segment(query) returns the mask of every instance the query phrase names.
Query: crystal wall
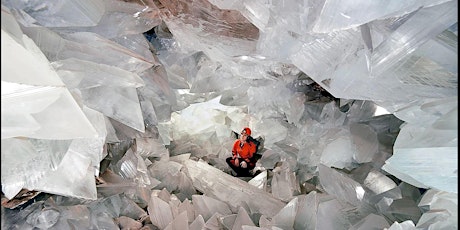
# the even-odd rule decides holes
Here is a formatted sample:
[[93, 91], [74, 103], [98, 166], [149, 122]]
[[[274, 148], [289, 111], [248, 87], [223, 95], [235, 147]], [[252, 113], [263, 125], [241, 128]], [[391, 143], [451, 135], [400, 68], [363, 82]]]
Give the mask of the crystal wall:
[[[2, 146], [1, 150], [2, 228], [9, 229], [129, 229], [429, 229], [458, 229], [458, 135], [458, 53], [457, 41], [458, 6], [456, 1], [346, 1], [326, 0], [304, 1], [289, 0], [283, 1], [155, 0], [141, 1], [97, 0], [21, 1], [3, 0], [2, 5], [1, 53]], [[233, 177], [224, 159], [230, 156], [234, 137], [245, 125], [252, 129], [252, 136], [263, 139], [254, 177]]]

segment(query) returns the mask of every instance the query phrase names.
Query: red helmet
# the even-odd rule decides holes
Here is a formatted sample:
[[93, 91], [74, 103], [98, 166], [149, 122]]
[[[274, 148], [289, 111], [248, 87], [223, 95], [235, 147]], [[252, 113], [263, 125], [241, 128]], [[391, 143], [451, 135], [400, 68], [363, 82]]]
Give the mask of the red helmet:
[[251, 134], [251, 129], [247, 127], [245, 127], [244, 129], [243, 127], [242, 133], [244, 131], [249, 137]]

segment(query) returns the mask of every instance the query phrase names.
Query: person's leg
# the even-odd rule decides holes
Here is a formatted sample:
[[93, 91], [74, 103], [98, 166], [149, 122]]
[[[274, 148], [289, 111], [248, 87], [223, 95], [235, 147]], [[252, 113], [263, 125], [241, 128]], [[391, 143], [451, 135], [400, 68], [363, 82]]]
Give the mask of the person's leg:
[[226, 161], [229, 166], [233, 164], [231, 162], [232, 158], [233, 157], [229, 157], [225, 159], [227, 160]]
[[[232, 158], [233, 157], [230, 157], [226, 159], [227, 164], [235, 171], [236, 175], [236, 177], [249, 177], [250, 175], [249, 170], [246, 168], [242, 168], [240, 165], [236, 166], [232, 163], [234, 162]], [[244, 160], [241, 158], [237, 158], [239, 163], [240, 162]]]
[[248, 163], [248, 170], [251, 170], [255, 168], [256, 164], [256, 162], [250, 161], [252, 162]]
[[237, 173], [237, 177], [250, 177], [251, 175], [248, 169], [246, 168], [242, 168], [240, 167], [238, 172]]
[[239, 171], [239, 167], [238, 167], [233, 164], [233, 160], [232, 157], [228, 157], [227, 159], [226, 157], [226, 161], [227, 163], [233, 171], [234, 171], [237, 175]]
[[[248, 164], [247, 163], [245, 168], [244, 168], [240, 166], [239, 168], [238, 166], [237, 177], [248, 177], [252, 176], [250, 174], [250, 167], [252, 167]], [[242, 162], [245, 160], [243, 158], [239, 158], [239, 161]]]
[[[225, 159], [227, 163], [232, 169], [236, 174], [236, 177], [248, 177], [252, 176], [250, 172], [254, 167], [248, 166], [247, 168], [243, 168], [239, 166], [235, 166], [233, 163], [233, 161], [232, 157], [229, 157]], [[242, 158], [238, 158], [239, 162], [240, 162], [244, 160]]]

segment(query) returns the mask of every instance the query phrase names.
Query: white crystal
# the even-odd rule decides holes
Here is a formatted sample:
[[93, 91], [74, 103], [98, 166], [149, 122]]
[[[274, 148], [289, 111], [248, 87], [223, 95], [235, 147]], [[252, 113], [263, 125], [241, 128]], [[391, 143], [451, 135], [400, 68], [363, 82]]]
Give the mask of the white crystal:
[[194, 186], [197, 190], [205, 192], [210, 196], [214, 197], [220, 200], [228, 203], [233, 207], [237, 207], [242, 202], [247, 203], [251, 209], [251, 212], [258, 213], [271, 217], [280, 211], [284, 206], [283, 202], [275, 198], [270, 194], [259, 189], [239, 179], [225, 173], [211, 166], [205, 162], [199, 161], [188, 160], [185, 164]]
[[21, 9], [26, 14], [35, 19], [38, 25], [49, 27], [85, 26], [95, 25], [98, 23], [105, 11], [104, 0], [99, 0], [93, 1], [91, 0], [75, 1], [62, 0], [57, 2], [41, 2], [27, 1], [23, 2], [11, 1], [6, 1], [2, 3], [11, 8]]
[[170, 207], [166, 202], [152, 194], [148, 207], [148, 212], [152, 223], [162, 229], [163, 229], [173, 220], [173, 216]]
[[[97, 134], [94, 128], [83, 113], [80, 108], [55, 72], [49, 65], [49, 63], [35, 44], [25, 35], [22, 40], [26, 47], [19, 44], [7, 33], [2, 28], [2, 48], [2, 54], [7, 55], [11, 53], [19, 54], [1, 62], [5, 67], [2, 71], [2, 113], [5, 119], [2, 119], [2, 138], [21, 136], [50, 139], [67, 139], [87, 137], [95, 137]], [[32, 65], [32, 68], [18, 68], [25, 65]], [[14, 124], [21, 124], [20, 128], [14, 127]], [[19, 113], [21, 116], [14, 116]]]

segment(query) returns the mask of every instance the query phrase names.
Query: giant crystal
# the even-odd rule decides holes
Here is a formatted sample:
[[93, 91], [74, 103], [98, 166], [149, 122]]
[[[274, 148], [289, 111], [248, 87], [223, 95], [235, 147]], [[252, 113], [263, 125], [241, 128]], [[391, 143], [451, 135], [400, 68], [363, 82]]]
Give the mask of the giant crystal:
[[[2, 2], [2, 53], [21, 63], [20, 72], [2, 57], [2, 71], [27, 75], [11, 74], [9, 83], [2, 73], [2, 135], [7, 128], [10, 136], [30, 136], [41, 125], [40, 135], [55, 136], [48, 139], [2, 138], [2, 190], [10, 198], [23, 187], [73, 197], [94, 199], [94, 183], [101, 201], [74, 200], [68, 203], [46, 201], [46, 209], [39, 201], [20, 210], [2, 210], [2, 227], [13, 225], [29, 228], [124, 228], [130, 224], [147, 228], [182, 229], [281, 229], [358, 229], [365, 228], [372, 222], [389, 229], [439, 228], [456, 228], [457, 146], [457, 1], [363, 1], [345, 2], [333, 0], [268, 2], [257, 1], [133, 1], [103, 0], [105, 1]], [[254, 189], [246, 190], [249, 184], [230, 176], [225, 160], [230, 154], [233, 134], [245, 126], [251, 127], [254, 136], [263, 136], [265, 141], [257, 167], [262, 178]], [[115, 195], [126, 196], [146, 211], [158, 208], [151, 199], [156, 196], [168, 204], [155, 213], [160, 218], [170, 208], [172, 215], [165, 221], [148, 222], [137, 214], [119, 211], [124, 204]], [[69, 100], [46, 107], [57, 93], [18, 98], [8, 102], [3, 89], [14, 86], [16, 91], [43, 89], [60, 88], [59, 94]], [[15, 42], [30, 50], [30, 37], [43, 55], [23, 58], [6, 46], [4, 33], [8, 33]], [[247, 200], [248, 193], [266, 197], [279, 197], [285, 200], [274, 208], [264, 201], [255, 204]], [[51, 71], [41, 71], [40, 78], [28, 77], [40, 66], [35, 59], [51, 61]], [[200, 204], [229, 203], [232, 212], [212, 213], [224, 204], [208, 209]], [[75, 139], [60, 133], [73, 131], [83, 129], [91, 136]], [[228, 203], [228, 184], [238, 195]], [[24, 76], [35, 84], [16, 87]], [[37, 116], [30, 109], [53, 109]], [[56, 69], [62, 82], [50, 81]], [[176, 165], [174, 175], [168, 175], [168, 165]], [[27, 198], [17, 197], [6, 202], [10, 205]], [[86, 121], [86, 126], [74, 122], [75, 116]], [[25, 103], [22, 111], [15, 110], [20, 103]], [[197, 193], [211, 194], [209, 198], [195, 195]], [[74, 108], [62, 116], [60, 110]], [[434, 195], [434, 189], [441, 189], [442, 193]]]

